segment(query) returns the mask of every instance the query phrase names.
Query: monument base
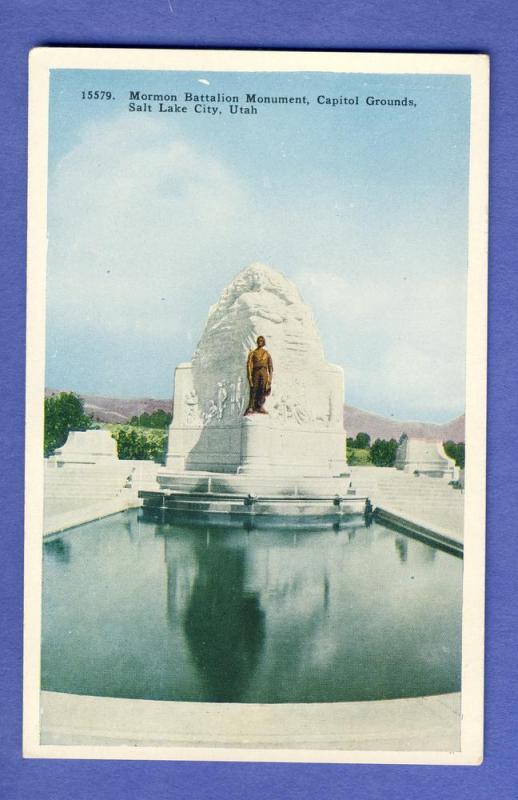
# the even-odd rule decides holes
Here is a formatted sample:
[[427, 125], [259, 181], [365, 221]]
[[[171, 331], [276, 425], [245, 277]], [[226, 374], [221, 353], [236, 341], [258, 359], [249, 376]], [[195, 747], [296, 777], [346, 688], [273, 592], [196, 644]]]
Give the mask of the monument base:
[[235, 474], [204, 472], [185, 472], [177, 475], [164, 470], [156, 476], [160, 489], [156, 491], [142, 491], [138, 494], [143, 500], [144, 507], [167, 511], [221, 515], [232, 517], [278, 516], [306, 520], [313, 517], [322, 518], [364, 513], [367, 498], [356, 494], [355, 490], [351, 488], [349, 476], [333, 477], [285, 477], [245, 473]]
[[140, 492], [145, 507], [182, 512], [196, 512], [220, 515], [241, 516], [322, 517], [364, 512], [366, 497], [358, 497], [350, 485], [350, 476], [344, 456], [345, 438], [343, 430], [323, 429], [316, 426], [285, 426], [266, 414], [256, 413], [241, 417], [229, 424], [201, 429], [171, 428], [171, 447], [165, 468], [156, 477], [161, 490]]
[[216, 427], [194, 428], [171, 426], [166, 466], [169, 473], [204, 472], [290, 476], [339, 476], [347, 472], [345, 457], [345, 435], [344, 430], [307, 425], [288, 427], [267, 414], [252, 414]]

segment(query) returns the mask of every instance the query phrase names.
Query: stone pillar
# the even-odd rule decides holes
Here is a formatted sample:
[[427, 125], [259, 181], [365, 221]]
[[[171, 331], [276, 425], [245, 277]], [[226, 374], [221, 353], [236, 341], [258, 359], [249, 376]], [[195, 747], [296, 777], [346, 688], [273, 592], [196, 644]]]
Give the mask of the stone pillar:
[[174, 400], [173, 411], [173, 419], [169, 429], [166, 463], [167, 468], [173, 472], [183, 472], [185, 468], [186, 457], [199, 439], [200, 427], [198, 399], [193, 389], [192, 376], [192, 365], [189, 361], [178, 365], [175, 371], [173, 396]]
[[270, 422], [267, 415], [253, 414], [242, 418], [241, 433], [241, 464], [238, 469], [238, 473], [251, 474], [264, 474], [269, 472], [271, 468], [271, 433]]

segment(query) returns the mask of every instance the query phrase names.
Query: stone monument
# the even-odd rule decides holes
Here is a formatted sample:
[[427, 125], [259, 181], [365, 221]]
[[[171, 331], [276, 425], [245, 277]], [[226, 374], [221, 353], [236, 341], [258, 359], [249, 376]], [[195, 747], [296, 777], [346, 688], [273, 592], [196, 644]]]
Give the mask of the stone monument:
[[[344, 378], [342, 369], [326, 361], [311, 310], [302, 300], [294, 284], [279, 273], [262, 264], [254, 264], [241, 272], [223, 292], [220, 299], [210, 310], [204, 332], [191, 362], [178, 365], [175, 373], [174, 414], [170, 430], [167, 469], [174, 472], [195, 470], [231, 473], [256, 472], [284, 475], [339, 475], [345, 471], [345, 434], [343, 424]], [[267, 415], [244, 416], [248, 401], [247, 358], [259, 335], [264, 337], [275, 365], [275, 375], [265, 407]]]
[[[295, 285], [280, 273], [257, 262], [240, 272], [224, 291], [216, 304], [210, 308], [205, 328], [191, 362], [179, 364], [175, 371], [173, 420], [170, 427], [166, 467], [158, 477], [160, 488], [173, 493], [248, 494], [252, 496], [351, 496], [345, 457], [345, 434], [343, 422], [344, 378], [342, 367], [327, 363], [311, 309], [303, 301]], [[250, 391], [247, 363], [250, 351], [256, 349], [258, 337], [263, 337], [274, 366], [273, 379], [260, 413], [247, 413]]]

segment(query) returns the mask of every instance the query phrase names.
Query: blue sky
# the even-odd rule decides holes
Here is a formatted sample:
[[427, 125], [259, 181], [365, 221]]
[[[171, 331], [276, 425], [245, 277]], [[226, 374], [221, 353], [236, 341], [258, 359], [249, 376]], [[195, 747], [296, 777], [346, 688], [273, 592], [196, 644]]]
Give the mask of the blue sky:
[[[312, 306], [328, 359], [346, 369], [346, 402], [385, 415], [434, 421], [447, 420], [464, 411], [464, 384], [468, 190], [469, 78], [461, 76], [396, 76], [318, 73], [194, 73], [58, 70], [51, 73], [47, 298], [47, 386], [127, 397], [171, 397], [174, 365], [190, 358], [201, 334], [209, 307], [238, 272], [254, 260], [267, 263], [295, 281], [305, 301]], [[185, 92], [308, 96], [310, 105], [260, 106], [258, 115], [188, 114], [128, 113], [129, 90], [181, 95]], [[366, 106], [365, 96], [413, 98], [415, 107], [397, 108]], [[359, 97], [360, 105], [330, 107], [316, 103], [317, 95]], [[111, 101], [83, 101], [82, 90], [109, 89], [116, 98]]]

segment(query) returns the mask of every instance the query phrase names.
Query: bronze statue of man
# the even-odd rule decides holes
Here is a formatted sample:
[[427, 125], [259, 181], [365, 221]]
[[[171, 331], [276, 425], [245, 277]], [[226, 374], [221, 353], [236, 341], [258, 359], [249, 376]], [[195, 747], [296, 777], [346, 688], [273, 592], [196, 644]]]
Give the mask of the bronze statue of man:
[[273, 363], [270, 355], [265, 348], [266, 342], [263, 336], [257, 337], [257, 348], [249, 352], [247, 360], [247, 374], [250, 391], [248, 406], [245, 412], [245, 416], [254, 413], [267, 414], [268, 412], [264, 409], [264, 405], [266, 398], [271, 392], [271, 386], [273, 371]]

